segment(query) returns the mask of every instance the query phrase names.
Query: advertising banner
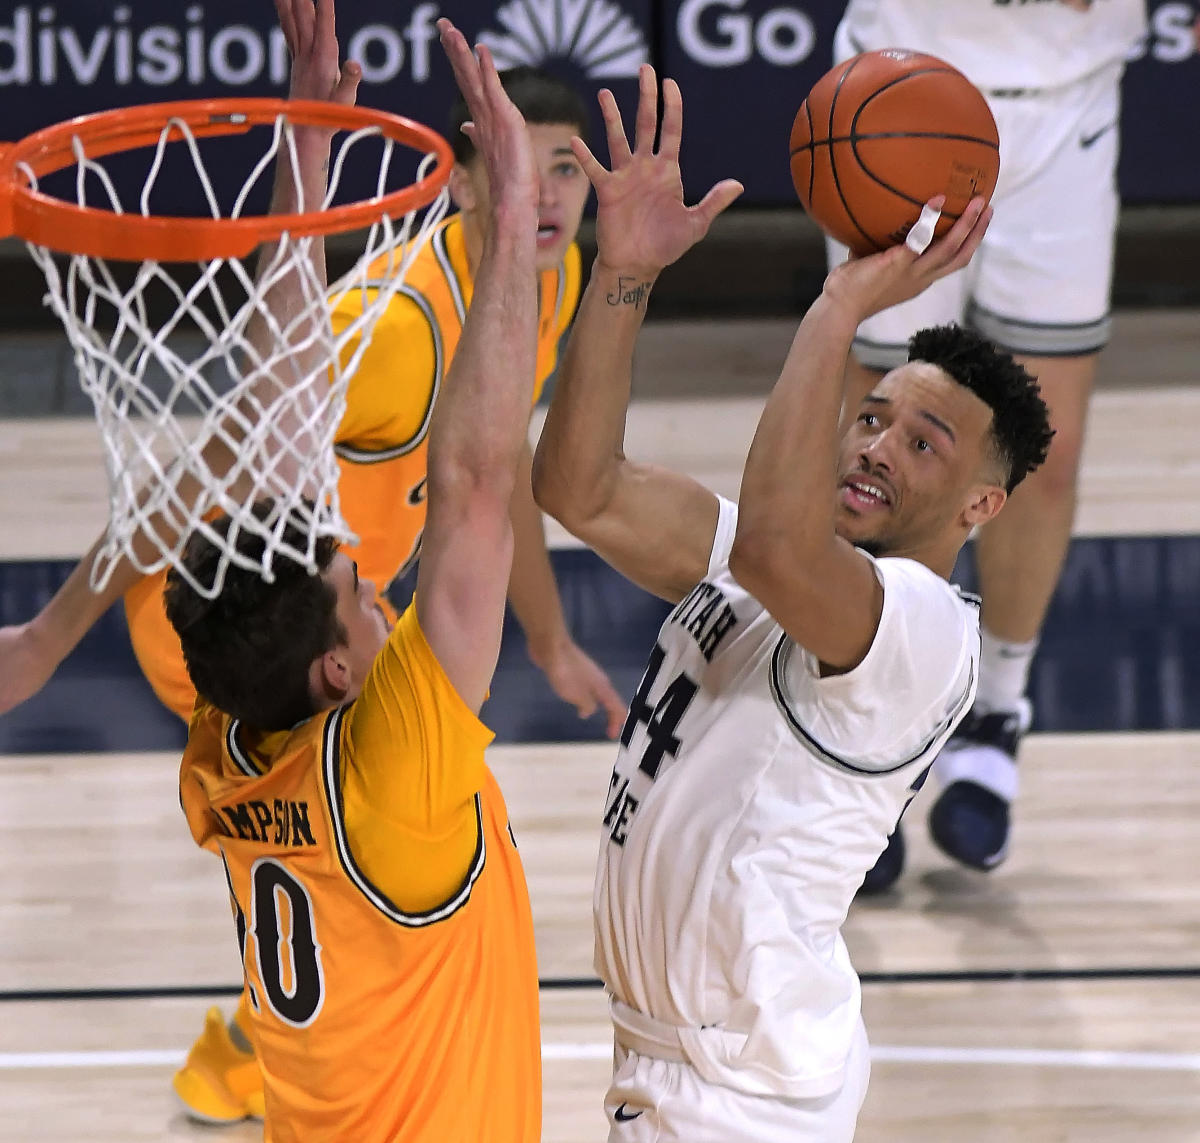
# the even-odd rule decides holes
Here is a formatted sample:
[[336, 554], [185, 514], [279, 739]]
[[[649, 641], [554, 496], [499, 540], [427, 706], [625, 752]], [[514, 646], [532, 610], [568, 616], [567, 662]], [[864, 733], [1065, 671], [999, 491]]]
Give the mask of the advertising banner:
[[[637, 65], [648, 59], [682, 84], [688, 116], [682, 164], [689, 194], [699, 194], [720, 177], [738, 177], [747, 187], [744, 204], [779, 205], [794, 202], [787, 164], [787, 140], [793, 116], [809, 88], [831, 65], [833, 32], [844, 7], [841, 0], [355, 0], [340, 5], [339, 20], [343, 54], [360, 60], [365, 71], [359, 102], [408, 115], [444, 130], [455, 87], [436, 40], [435, 19], [448, 13], [473, 37], [490, 43], [501, 65], [538, 64], [579, 85], [593, 111], [597, 152], [606, 157], [594, 98], [600, 87], [610, 86], [627, 112], [634, 106]], [[198, 97], [284, 94], [288, 57], [269, 0], [215, 0], [165, 4], [158, 0], [61, 0], [0, 6], [0, 92], [6, 111], [3, 133], [11, 139], [70, 116], [131, 104]], [[1200, 70], [1196, 26], [1200, 11], [1197, 0], [1149, 0], [1150, 33], [1130, 60], [1125, 86], [1120, 184], [1126, 203], [1200, 202], [1200, 165], [1193, 145], [1200, 136]], [[970, 0], [1000, 4], [1053, 3], [1058, 0]], [[1095, 0], [1099, 3], [1131, 3], [1137, 0]]]
[[1150, 34], [1128, 66], [1124, 82], [1120, 172], [1119, 181], [1124, 201], [1132, 203], [1200, 203], [1200, 159], [1196, 145], [1200, 132], [1200, 3], [1150, 1]]
[[[270, 0], [200, 0], [192, 4], [151, 0], [61, 0], [56, 4], [21, 3], [0, 5], [0, 94], [5, 106], [4, 136], [13, 139], [68, 117], [135, 104], [194, 98], [286, 95], [288, 54]], [[579, 87], [596, 119], [592, 139], [603, 139], [595, 95], [602, 86], [612, 88], [623, 108], [634, 106], [637, 69], [651, 55], [652, 0], [367, 0], [345, 0], [337, 10], [342, 57], [358, 59], [364, 69], [358, 102], [411, 117], [444, 132], [457, 88], [437, 40], [436, 19], [450, 15], [470, 39], [489, 43], [500, 67], [538, 65]], [[358, 193], [371, 193], [365, 182]]]
[[[696, 195], [721, 178], [736, 177], [747, 186], [743, 204], [779, 205], [795, 201], [788, 170], [787, 145], [793, 117], [811, 86], [832, 66], [832, 37], [845, 6], [840, 0], [663, 0], [661, 60], [666, 73], [679, 79], [684, 92], [688, 126], [683, 157], [685, 185]], [[1200, 137], [1200, 64], [1196, 28], [1200, 5], [1182, 0], [1149, 0], [1150, 34], [1129, 62], [1124, 89], [1120, 186], [1126, 203], [1200, 202], [1200, 164], [1193, 141]], [[1058, 0], [969, 0], [999, 4], [1054, 3]], [[1133, 3], [1137, 0], [1095, 0], [1099, 3]]]
[[737, 178], [747, 189], [740, 203], [770, 205], [796, 203], [788, 166], [788, 141], [794, 116], [812, 85], [832, 66], [833, 33], [843, 8], [840, 3], [788, 0], [667, 0], [662, 67], [681, 84], [685, 106], [685, 144], [681, 158], [685, 187], [697, 196], [721, 178]]

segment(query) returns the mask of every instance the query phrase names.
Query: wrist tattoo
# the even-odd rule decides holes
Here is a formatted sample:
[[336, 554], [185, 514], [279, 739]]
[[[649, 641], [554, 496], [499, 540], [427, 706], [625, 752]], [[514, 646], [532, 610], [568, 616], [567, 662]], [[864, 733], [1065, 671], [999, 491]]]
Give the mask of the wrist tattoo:
[[616, 288], [606, 295], [606, 300], [609, 305], [615, 307], [625, 305], [631, 305], [636, 309], [644, 309], [653, 283], [647, 280], [641, 280], [632, 276], [618, 276]]

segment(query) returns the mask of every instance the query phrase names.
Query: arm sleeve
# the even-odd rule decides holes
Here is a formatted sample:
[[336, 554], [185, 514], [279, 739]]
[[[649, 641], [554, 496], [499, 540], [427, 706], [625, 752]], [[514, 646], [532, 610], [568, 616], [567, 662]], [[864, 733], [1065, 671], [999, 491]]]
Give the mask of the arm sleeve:
[[[405, 444], [419, 436], [427, 423], [445, 368], [442, 337], [432, 309], [417, 291], [406, 287], [395, 295], [377, 321], [348, 387], [346, 411], [338, 430], [337, 443], [367, 450], [381, 450]], [[361, 295], [352, 289], [331, 312], [335, 337], [339, 335], [362, 314]], [[342, 351], [342, 365], [346, 368], [361, 345], [361, 336], [352, 337]]]
[[896, 769], [918, 758], [957, 723], [974, 699], [979, 649], [977, 608], [928, 568], [910, 559], [884, 558], [873, 562], [884, 589], [884, 602], [879, 627], [868, 653], [859, 665], [845, 674], [821, 677], [815, 656], [792, 644], [786, 656], [775, 655], [772, 682], [794, 729], [831, 760], [857, 770], [880, 772]]

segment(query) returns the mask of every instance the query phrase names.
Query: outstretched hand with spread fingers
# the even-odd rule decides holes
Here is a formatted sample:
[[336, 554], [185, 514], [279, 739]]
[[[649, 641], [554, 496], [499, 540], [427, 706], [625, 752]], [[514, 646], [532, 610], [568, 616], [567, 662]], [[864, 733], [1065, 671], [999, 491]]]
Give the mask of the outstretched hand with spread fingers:
[[[851, 259], [834, 269], [826, 279], [824, 290], [826, 297], [850, 307], [860, 320], [917, 296], [936, 281], [965, 267], [978, 249], [992, 217], [992, 209], [982, 197], [975, 197], [966, 207], [949, 231], [917, 254], [909, 244], [897, 245], [879, 253]], [[932, 212], [933, 222], [945, 203], [944, 196], [939, 196], [926, 203], [924, 218]]]
[[611, 268], [652, 277], [703, 238], [715, 218], [742, 193], [743, 187], [733, 179], [717, 183], [697, 206], [686, 206], [679, 163], [683, 114], [681, 93], [675, 81], [668, 79], [663, 84], [663, 117], [658, 150], [654, 146], [658, 107], [656, 75], [652, 67], [644, 64], [639, 71], [639, 102], [636, 116], [634, 146], [630, 146], [614, 96], [606, 88], [598, 96], [606, 129], [611, 169], [606, 169], [579, 137], [572, 138], [573, 151], [594, 187], [598, 203], [596, 233], [599, 260]]
[[357, 62], [349, 61], [342, 67], [339, 62], [339, 48], [336, 34], [334, 0], [276, 0], [277, 15], [292, 60], [289, 98], [330, 101], [349, 107], [355, 103], [362, 70]]
[[493, 204], [498, 207], [510, 203], [536, 204], [538, 192], [538, 171], [531, 141], [522, 115], [505, 92], [489, 49], [481, 44], [473, 53], [463, 34], [446, 18], [437, 21], [442, 45], [467, 105], [470, 119], [462, 128], [484, 163]]

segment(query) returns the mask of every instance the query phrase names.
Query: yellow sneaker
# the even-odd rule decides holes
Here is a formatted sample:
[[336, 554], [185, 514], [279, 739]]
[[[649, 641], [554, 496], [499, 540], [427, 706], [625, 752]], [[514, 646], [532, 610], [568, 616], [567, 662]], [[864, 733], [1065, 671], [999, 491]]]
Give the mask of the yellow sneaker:
[[173, 1087], [189, 1118], [203, 1122], [216, 1124], [237, 1122], [248, 1117], [262, 1118], [264, 1114], [264, 1097], [262, 1073], [254, 1053], [241, 1050], [233, 1042], [225, 1020], [216, 1006], [206, 1012], [204, 1030], [189, 1052], [184, 1066], [173, 1077]]

